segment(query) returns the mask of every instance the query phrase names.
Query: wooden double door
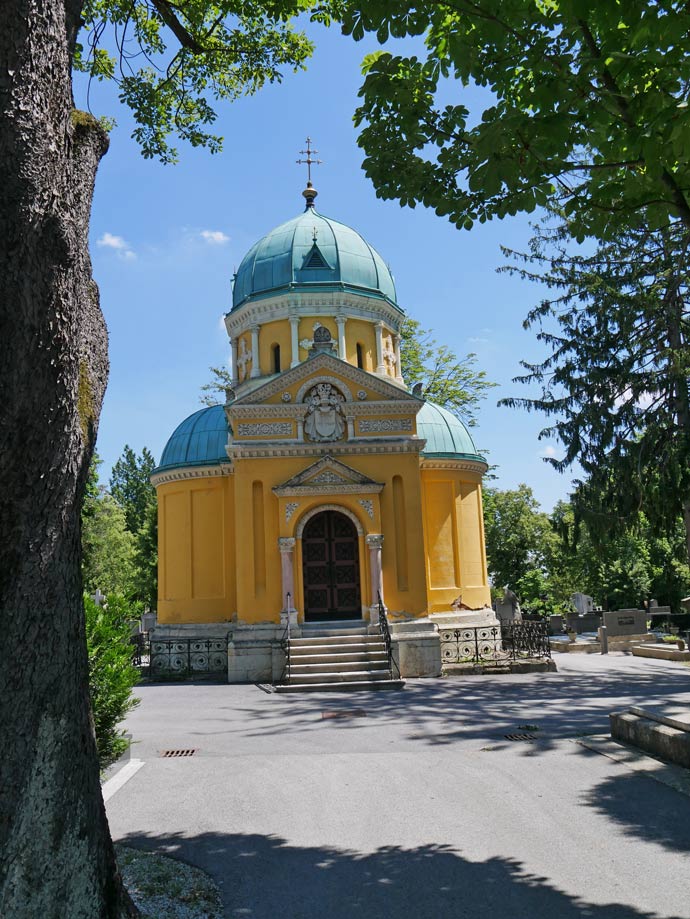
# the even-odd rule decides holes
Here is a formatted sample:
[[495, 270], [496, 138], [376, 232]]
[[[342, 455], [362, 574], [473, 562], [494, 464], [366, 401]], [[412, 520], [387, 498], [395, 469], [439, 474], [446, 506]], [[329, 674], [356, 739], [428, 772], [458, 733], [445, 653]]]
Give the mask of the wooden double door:
[[346, 515], [334, 510], [325, 510], [311, 518], [307, 523], [302, 535], [303, 580], [305, 607], [305, 621], [329, 621], [361, 618], [359, 543], [356, 527]]

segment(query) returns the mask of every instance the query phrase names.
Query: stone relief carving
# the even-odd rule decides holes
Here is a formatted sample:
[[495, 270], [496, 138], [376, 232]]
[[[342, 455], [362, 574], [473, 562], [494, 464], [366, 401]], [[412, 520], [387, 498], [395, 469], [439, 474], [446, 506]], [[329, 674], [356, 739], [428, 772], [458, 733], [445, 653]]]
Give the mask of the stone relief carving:
[[343, 477], [332, 471], [325, 471], [309, 480], [307, 484], [310, 485], [333, 484], [344, 484], [345, 481]]
[[359, 499], [359, 502], [370, 518], [373, 519], [374, 515], [374, 511], [373, 502], [371, 499]]
[[247, 346], [246, 341], [243, 337], [240, 341], [239, 353], [237, 360], [237, 364], [244, 380], [248, 373], [248, 367], [251, 367], [252, 361], [252, 355]]
[[296, 509], [299, 507], [299, 502], [288, 502], [285, 507], [285, 516], [286, 522], [289, 522]]
[[316, 442], [328, 442], [342, 439], [345, 431], [346, 424], [342, 407], [345, 399], [339, 391], [329, 383], [319, 383], [308, 392], [305, 399], [307, 407], [304, 420], [304, 431], [309, 440]]
[[282, 397], [281, 397], [283, 402], [288, 403], [290, 402], [292, 397], [290, 392], [285, 391], [287, 392], [283, 392]]
[[396, 354], [391, 337], [387, 337], [384, 341], [383, 351], [382, 354], [384, 362], [389, 366], [389, 369], [395, 370], [396, 362]]
[[367, 392], [364, 390], [359, 390], [357, 393], [357, 398], [361, 401], [365, 401], [367, 398]]
[[247, 423], [238, 425], [238, 432], [239, 436], [260, 436], [264, 435], [289, 436], [293, 435], [293, 426], [291, 422], [266, 422], [264, 423]]
[[404, 431], [412, 431], [412, 421], [409, 419], [361, 419], [359, 422], [359, 429], [360, 433], [382, 433]]

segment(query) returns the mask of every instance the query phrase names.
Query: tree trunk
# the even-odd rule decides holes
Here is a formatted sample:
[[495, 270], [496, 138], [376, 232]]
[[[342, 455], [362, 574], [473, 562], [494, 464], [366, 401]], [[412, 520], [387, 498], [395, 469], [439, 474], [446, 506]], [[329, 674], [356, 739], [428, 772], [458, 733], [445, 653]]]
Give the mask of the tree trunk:
[[107, 148], [107, 139], [93, 117], [72, 111], [70, 61], [81, 9], [80, 0], [4, 0], [0, 41], [0, 461], [0, 715], [3, 745], [0, 763], [0, 915], [17, 919], [112, 919], [136, 914], [120, 882], [100, 791], [98, 762], [90, 712], [80, 569], [80, 508], [107, 376], [107, 336], [91, 271], [86, 239], [97, 164]]

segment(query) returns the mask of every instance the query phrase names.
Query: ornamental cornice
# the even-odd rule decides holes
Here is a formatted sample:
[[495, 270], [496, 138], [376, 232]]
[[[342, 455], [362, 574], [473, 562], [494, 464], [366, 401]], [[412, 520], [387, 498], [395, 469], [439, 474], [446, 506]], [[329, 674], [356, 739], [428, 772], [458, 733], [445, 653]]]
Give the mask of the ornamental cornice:
[[[304, 403], [297, 402], [289, 403], [282, 402], [265, 404], [239, 404], [229, 403], [226, 407], [226, 412], [232, 421], [259, 418], [286, 418], [299, 419], [304, 416], [305, 408]], [[401, 402], [386, 400], [381, 401], [353, 402], [342, 403], [343, 414], [348, 418], [356, 418], [364, 416], [409, 415], [416, 415], [421, 408], [422, 404], [412, 400]], [[338, 385], [338, 381], [334, 379], [334, 385]]]
[[305, 412], [305, 408], [304, 404], [294, 403], [275, 403], [271, 404], [247, 405], [236, 405], [231, 404], [227, 406], [228, 413], [233, 420], [241, 420], [257, 418], [281, 418], [299, 419], [303, 418]]
[[285, 319], [307, 316], [334, 318], [338, 314], [346, 318], [356, 318], [372, 321], [384, 321], [394, 333], [398, 334], [403, 316], [402, 312], [384, 301], [377, 298], [362, 296], [350, 292], [328, 291], [309, 293], [297, 290], [245, 304], [225, 315], [225, 323], [229, 336], [235, 337], [248, 330], [253, 325]]
[[195, 467], [179, 468], [153, 473], [150, 477], [150, 481], [154, 487], [170, 482], [188, 479], [216, 477], [229, 475], [234, 473], [234, 469], [230, 463], [223, 463], [218, 465], [199, 466]]
[[314, 443], [289, 443], [281, 444], [276, 442], [261, 444], [256, 442], [239, 444], [235, 441], [227, 447], [228, 456], [234, 460], [257, 458], [310, 457], [322, 456], [337, 452], [338, 456], [353, 455], [402, 454], [408, 453], [419, 454], [426, 442], [424, 439], [410, 438], [373, 439], [373, 438], [335, 444], [329, 443], [320, 446]]
[[421, 457], [420, 466], [421, 470], [442, 470], [465, 471], [473, 472], [483, 476], [489, 468], [487, 463], [482, 461], [464, 460], [454, 460], [449, 458], [436, 460], [431, 458]]
[[423, 403], [413, 400], [397, 401], [385, 400], [379, 401], [369, 401], [349, 403], [343, 406], [343, 411], [347, 418], [352, 417], [376, 415], [415, 415], [421, 410]]
[[278, 497], [292, 497], [337, 495], [378, 494], [382, 491], [384, 485], [380, 483], [364, 484], [349, 484], [343, 480], [342, 484], [324, 485], [319, 484], [277, 488], [272, 489]]

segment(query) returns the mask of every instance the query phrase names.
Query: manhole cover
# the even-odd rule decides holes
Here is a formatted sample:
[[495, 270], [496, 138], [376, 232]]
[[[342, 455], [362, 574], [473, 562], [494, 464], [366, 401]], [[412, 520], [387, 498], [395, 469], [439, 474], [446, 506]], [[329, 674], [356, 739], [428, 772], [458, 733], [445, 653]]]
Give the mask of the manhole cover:
[[321, 714], [323, 720], [336, 719], [343, 719], [361, 717], [367, 717], [367, 712], [362, 709], [353, 709], [355, 710], [339, 711], [323, 711]]
[[536, 735], [529, 733], [518, 733], [514, 734], [508, 734], [504, 735], [506, 739], [510, 741], [523, 742], [532, 742], [536, 740]]
[[161, 752], [160, 756], [167, 758], [186, 757], [193, 756], [197, 750], [193, 749], [174, 749], [172, 750], [165, 750]]

